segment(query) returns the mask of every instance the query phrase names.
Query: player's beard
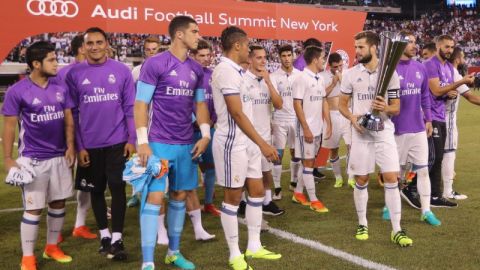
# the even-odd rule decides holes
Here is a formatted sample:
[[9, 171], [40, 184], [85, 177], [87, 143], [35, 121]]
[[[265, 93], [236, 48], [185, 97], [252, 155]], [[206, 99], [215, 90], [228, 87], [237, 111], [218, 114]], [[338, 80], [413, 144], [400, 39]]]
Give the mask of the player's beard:
[[370, 52], [369, 54], [359, 59], [358, 58], [358, 62], [362, 64], [366, 64], [370, 62], [372, 59], [372, 55]]
[[54, 77], [58, 74], [57, 73], [53, 73], [47, 72], [43, 70], [41, 70], [40, 73], [41, 76], [47, 78]]
[[443, 61], [445, 61], [450, 60], [451, 56], [451, 54], [447, 56], [443, 51], [443, 50], [440, 49], [439, 52], [439, 54]]

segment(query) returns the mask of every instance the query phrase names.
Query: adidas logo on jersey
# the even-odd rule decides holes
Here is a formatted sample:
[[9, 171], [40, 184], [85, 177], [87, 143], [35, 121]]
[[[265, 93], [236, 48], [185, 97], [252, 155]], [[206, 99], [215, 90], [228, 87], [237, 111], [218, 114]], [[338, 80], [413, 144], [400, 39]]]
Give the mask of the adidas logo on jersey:
[[176, 71], [174, 70], [173, 70], [168, 74], [171, 76], [178, 76]]
[[404, 77], [401, 75], [397, 76], [399, 77], [399, 80], [404, 80]]
[[38, 98], [34, 98], [32, 102], [32, 105], [37, 105], [42, 103]]
[[82, 85], [88, 85], [92, 83], [87, 79], [89, 78], [85, 78], [83, 82], [82, 81]]

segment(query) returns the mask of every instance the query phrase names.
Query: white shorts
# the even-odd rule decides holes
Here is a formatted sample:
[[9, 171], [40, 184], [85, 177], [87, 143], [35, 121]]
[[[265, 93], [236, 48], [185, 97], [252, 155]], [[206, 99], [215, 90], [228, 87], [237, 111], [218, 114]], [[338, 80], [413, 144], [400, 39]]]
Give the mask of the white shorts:
[[[454, 151], [457, 149], [458, 141], [458, 131], [456, 123], [456, 119], [452, 121], [446, 121], [446, 133], [445, 150], [450, 151]], [[449, 114], [447, 114], [447, 117], [449, 117]]]
[[[341, 139], [342, 137], [346, 145], [349, 145], [351, 142], [351, 125], [350, 121], [343, 116], [339, 111], [330, 111], [330, 115], [332, 124], [332, 134], [330, 138], [322, 141], [322, 147], [326, 148], [331, 149], [339, 148]], [[326, 128], [326, 125], [323, 126]], [[325, 128], [324, 131], [325, 133]]]
[[396, 143], [392, 135], [392, 140], [375, 142], [353, 141], [351, 147], [348, 165], [348, 173], [355, 175], [367, 175], [375, 171], [375, 163], [380, 167], [381, 172], [399, 172], [399, 163]]
[[272, 136], [273, 146], [277, 149], [285, 149], [286, 144], [291, 150], [295, 146], [296, 122], [294, 121], [285, 121], [281, 122], [278, 120], [272, 120]]
[[295, 144], [295, 157], [303, 160], [314, 159], [315, 159], [321, 144], [321, 136], [318, 136], [314, 137], [313, 143], [308, 143], [304, 141], [304, 139], [303, 135], [299, 137], [296, 137]]
[[415, 165], [420, 166], [428, 166], [428, 156], [429, 152], [428, 145], [427, 135], [425, 131], [415, 133], [410, 133], [399, 135], [395, 135], [395, 140], [397, 145], [397, 149], [399, 157], [399, 165], [405, 165], [409, 162]]
[[262, 172], [262, 155], [258, 146], [250, 142], [247, 148], [236, 151], [225, 151], [224, 143], [219, 142], [214, 138], [212, 147], [213, 159], [214, 157], [216, 177], [218, 185], [229, 188], [240, 188], [244, 186], [246, 178], [260, 179], [263, 177]]
[[36, 210], [45, 208], [46, 204], [55, 201], [67, 199], [73, 195], [73, 188], [72, 169], [68, 167], [67, 160], [63, 157], [57, 157], [50, 159], [41, 161], [31, 160], [36, 176], [31, 183], [22, 187], [22, 192], [24, 208], [26, 210]]

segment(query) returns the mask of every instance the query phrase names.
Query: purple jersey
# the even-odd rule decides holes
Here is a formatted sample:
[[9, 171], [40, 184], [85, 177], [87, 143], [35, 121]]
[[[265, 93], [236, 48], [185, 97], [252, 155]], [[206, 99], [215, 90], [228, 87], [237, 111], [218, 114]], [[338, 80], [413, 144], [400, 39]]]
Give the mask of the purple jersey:
[[51, 78], [53, 79], [53, 83], [54, 82], [61, 85], [66, 85], [65, 81], [68, 73], [72, 68], [75, 65], [79, 63], [77, 62], [75, 62], [65, 66], [58, 71], [56, 76]]
[[74, 116], [76, 124], [76, 140], [77, 150], [99, 148], [127, 142], [134, 144], [136, 139], [134, 122], [133, 117], [133, 109], [135, 97], [135, 88], [130, 70], [122, 63], [108, 58], [103, 64], [90, 64], [86, 61], [73, 66], [67, 76], [66, 81], [74, 108]]
[[[440, 87], [443, 87], [453, 83], [453, 68], [452, 64], [447, 61], [443, 64], [441, 62], [438, 57], [439, 56], [434, 56], [425, 62], [424, 64], [426, 68], [428, 79], [438, 78], [440, 82]], [[431, 104], [432, 120], [438, 121], [445, 122], [445, 102], [446, 98], [444, 96], [440, 97], [435, 97], [432, 92], [431, 97]]]
[[304, 57], [303, 53], [299, 55], [297, 59], [296, 58], [293, 64], [293, 66], [297, 69], [301, 71], [303, 71], [306, 66], [307, 65], [305, 60]]
[[64, 117], [64, 110], [71, 107], [67, 105], [66, 96], [67, 92], [65, 88], [57, 84], [52, 83], [50, 78], [47, 88], [42, 88], [33, 82], [27, 77], [10, 87], [6, 94], [2, 110], [4, 116], [19, 116], [19, 139], [18, 148], [19, 156], [23, 156], [40, 160], [50, 159], [56, 157], [63, 156], [66, 150], [65, 128]]
[[156, 87], [153, 95], [149, 127], [149, 141], [167, 144], [193, 144], [193, 133], [192, 116], [194, 105], [195, 94], [198, 89], [202, 89], [203, 73], [201, 65], [192, 59], [188, 58], [182, 62], [169, 51], [167, 51], [149, 58], [144, 63], [141, 71], [139, 80], [145, 83]]
[[395, 127], [395, 134], [399, 135], [407, 133], [417, 133], [425, 130], [425, 121], [431, 121], [430, 94], [428, 86], [428, 77], [424, 66], [419, 62], [412, 60], [401, 60], [397, 66], [396, 70], [399, 76], [400, 82], [400, 95], [401, 107], [399, 115], [391, 117]]

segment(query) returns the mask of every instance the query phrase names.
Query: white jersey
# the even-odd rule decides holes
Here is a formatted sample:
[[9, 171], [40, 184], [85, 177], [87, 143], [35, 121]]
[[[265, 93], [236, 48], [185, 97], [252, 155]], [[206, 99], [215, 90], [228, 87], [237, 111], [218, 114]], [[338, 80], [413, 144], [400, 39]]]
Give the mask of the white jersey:
[[135, 66], [132, 70], [132, 76], [134, 80], [134, 82], [137, 82], [139, 78], [140, 74], [140, 71], [142, 67], [143, 63], [142, 64]]
[[245, 149], [250, 140], [247, 137], [236, 124], [234, 120], [229, 113], [223, 96], [236, 95], [240, 97], [242, 104], [242, 110], [249, 120], [252, 121], [252, 104], [249, 89], [247, 89], [242, 68], [230, 59], [226, 57], [221, 57], [220, 63], [215, 67], [212, 76], [212, 84], [211, 82], [215, 110], [217, 114], [217, 127], [215, 133], [215, 139], [224, 144], [228, 151], [234, 150], [236, 151]]
[[273, 120], [284, 121], [289, 121], [293, 122], [296, 120], [296, 116], [293, 105], [292, 90], [292, 85], [295, 78], [302, 72], [294, 68], [291, 74], [289, 74], [280, 68], [271, 74], [270, 76], [272, 83], [278, 94], [282, 97], [283, 105], [281, 110], [274, 110], [273, 115]]
[[[332, 83], [334, 75], [330, 70], [326, 70], [322, 72], [321, 71], [320, 75], [323, 79], [325, 83], [326, 88], [327, 87]], [[327, 98], [338, 97], [341, 93], [341, 87], [340, 82], [337, 82], [337, 83], [333, 89], [327, 97]]]
[[[464, 94], [469, 91], [469, 87], [467, 85], [463, 84], [456, 89], [458, 91], [459, 97], [458, 95], [456, 99], [448, 99], [445, 104], [446, 114], [446, 120], [449, 121], [449, 118], [455, 118], [456, 121], [456, 111], [458, 110], [458, 106], [460, 98], [460, 96]], [[454, 82], [461, 80], [463, 78], [460, 74], [456, 68], [454, 68], [454, 73], [453, 78], [454, 76]]]
[[258, 77], [251, 72], [247, 71], [244, 76], [247, 88], [251, 94], [252, 102], [253, 115], [255, 116], [253, 119], [253, 125], [262, 138], [267, 141], [271, 141], [271, 98], [269, 90], [267, 85], [265, 81], [262, 77]]
[[[341, 93], [352, 96], [352, 114], [362, 116], [371, 111], [372, 101], [376, 98], [375, 91], [378, 75], [378, 70], [371, 72], [366, 69], [363, 64], [359, 64], [346, 71], [342, 79], [341, 88]], [[394, 126], [389, 116], [382, 112], [380, 115], [384, 122], [384, 130], [379, 132], [366, 130], [362, 133], [360, 133], [354, 128], [352, 132], [352, 141], [375, 142], [389, 140], [393, 138]], [[388, 98], [397, 99], [399, 98], [400, 81], [396, 70], [388, 84], [386, 98], [388, 103]]]
[[[323, 128], [323, 117], [322, 113], [323, 109], [323, 101], [326, 96], [325, 85], [323, 80], [318, 73], [316, 74], [309, 69], [305, 68], [293, 83], [293, 100], [303, 100], [303, 111], [310, 130], [314, 136], [320, 136]], [[297, 123], [298, 133], [303, 137], [303, 128]]]

